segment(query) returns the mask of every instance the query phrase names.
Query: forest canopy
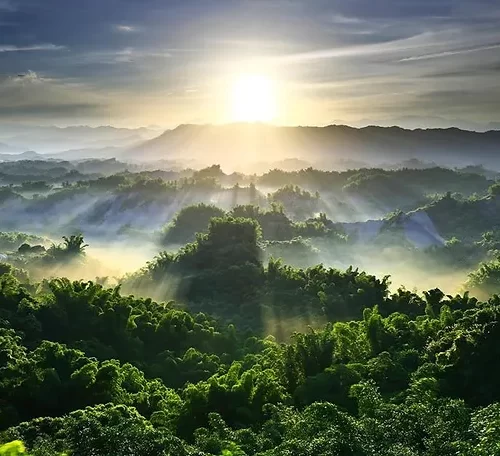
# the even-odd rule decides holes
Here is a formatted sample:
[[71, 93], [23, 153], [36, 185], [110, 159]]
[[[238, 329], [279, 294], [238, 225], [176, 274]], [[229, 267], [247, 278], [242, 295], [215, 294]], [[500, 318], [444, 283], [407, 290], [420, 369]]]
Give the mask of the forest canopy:
[[[0, 235], [0, 455], [115, 456], [149, 455], [222, 456], [343, 455], [480, 456], [498, 454], [500, 399], [495, 366], [499, 353], [500, 266], [499, 196], [493, 174], [481, 169], [454, 170], [435, 167], [416, 169], [386, 169], [270, 171], [261, 175], [227, 174], [217, 165], [201, 169], [149, 170], [124, 166], [121, 162], [33, 162], [6, 166], [2, 175]], [[143, 249], [153, 253], [139, 266], [115, 275], [106, 272], [103, 262], [127, 263], [123, 251]], [[405, 271], [419, 283], [419, 291], [401, 285], [397, 273]], [[453, 275], [453, 287], [438, 284]]]
[[[357, 276], [346, 276], [334, 289], [317, 293], [334, 314], [322, 328], [295, 334], [285, 343], [269, 337], [262, 339], [231, 324], [223, 324], [202, 313], [190, 313], [180, 309], [172, 302], [166, 304], [122, 295], [118, 288], [112, 289], [93, 283], [59, 279], [45, 282], [38, 291], [31, 291], [8, 272], [0, 275], [0, 367], [2, 374], [0, 385], [0, 435], [7, 448], [22, 447], [11, 442], [22, 441], [31, 454], [151, 454], [219, 455], [226, 454], [269, 455], [287, 454], [394, 454], [395, 449], [411, 454], [485, 454], [497, 445], [491, 426], [498, 420], [497, 371], [480, 367], [494, 365], [497, 354], [497, 324], [500, 299], [496, 296], [483, 303], [466, 295], [446, 296], [439, 290], [431, 290], [420, 296], [402, 289], [394, 294], [364, 294], [364, 308], [357, 317], [337, 318], [347, 303], [330, 291], [348, 289]], [[317, 272], [308, 272], [320, 283], [332, 283]], [[270, 274], [281, 275], [276, 265], [269, 265]], [[274, 279], [276, 293], [283, 279]]]

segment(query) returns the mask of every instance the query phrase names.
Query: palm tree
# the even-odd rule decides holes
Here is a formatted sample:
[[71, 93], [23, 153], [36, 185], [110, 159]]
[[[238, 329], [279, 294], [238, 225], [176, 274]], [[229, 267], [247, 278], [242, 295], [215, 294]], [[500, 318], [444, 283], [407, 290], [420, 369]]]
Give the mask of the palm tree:
[[68, 254], [77, 255], [83, 255], [85, 252], [85, 248], [89, 246], [86, 243], [85, 245], [83, 235], [79, 234], [77, 235], [72, 235], [68, 238], [67, 236], [63, 236], [64, 244], [64, 249]]

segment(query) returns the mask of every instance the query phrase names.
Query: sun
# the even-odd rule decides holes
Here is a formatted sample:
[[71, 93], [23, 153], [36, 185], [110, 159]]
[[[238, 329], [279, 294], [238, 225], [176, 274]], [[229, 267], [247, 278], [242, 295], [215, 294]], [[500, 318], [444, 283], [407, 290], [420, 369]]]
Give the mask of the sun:
[[265, 76], [256, 74], [246, 74], [240, 76], [233, 82], [231, 94], [231, 116], [233, 121], [238, 122], [270, 122], [276, 117], [276, 92], [274, 82], [269, 78]]

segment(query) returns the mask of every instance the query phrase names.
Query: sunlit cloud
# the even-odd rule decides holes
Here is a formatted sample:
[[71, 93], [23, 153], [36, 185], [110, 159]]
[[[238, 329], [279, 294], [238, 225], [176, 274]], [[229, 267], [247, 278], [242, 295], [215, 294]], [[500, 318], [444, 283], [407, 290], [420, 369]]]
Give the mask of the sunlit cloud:
[[[280, 124], [324, 124], [336, 119], [352, 122], [368, 117], [400, 119], [415, 108], [421, 116], [449, 116], [454, 104], [462, 110], [461, 116], [476, 120], [498, 121], [500, 114], [487, 100], [498, 99], [498, 58], [494, 55], [500, 46], [500, 8], [489, 0], [388, 1], [381, 3], [365, 0], [342, 2], [287, 0], [171, 2], [147, 2], [123, 1], [119, 10], [100, 0], [85, 0], [85, 15], [74, 8], [57, 8], [54, 2], [39, 0], [0, 0], [0, 19], [10, 25], [2, 28], [0, 51], [4, 73], [11, 72], [10, 86], [49, 87], [53, 92], [52, 104], [70, 98], [67, 82], [77, 80], [84, 85], [74, 90], [76, 99], [83, 93], [100, 96], [99, 105], [107, 104], [109, 113], [118, 113], [119, 122], [169, 123], [173, 126], [198, 120], [203, 123], [225, 122], [225, 107], [233, 76], [241, 73], [264, 74], [276, 81], [278, 115], [273, 122]], [[464, 107], [463, 99], [446, 89], [488, 94], [477, 98], [478, 102], [468, 98], [471, 108]], [[424, 94], [439, 90], [447, 103], [436, 104]], [[25, 73], [28, 68], [34, 69], [33, 74]], [[485, 110], [477, 106], [486, 103]]]
[[455, 38], [457, 34], [457, 29], [450, 29], [437, 32], [431, 31], [424, 32], [408, 37], [381, 42], [352, 46], [340, 46], [332, 48], [314, 50], [306, 52], [299, 53], [281, 56], [279, 60], [286, 63], [300, 62], [312, 60], [318, 60], [339, 58], [362, 57], [373, 55], [386, 55], [392, 53], [408, 52], [423, 49], [432, 49], [444, 46], [450, 46], [456, 43]]
[[109, 64], [132, 63], [142, 59], [150, 58], [153, 59], [162, 59], [171, 58], [173, 54], [168, 50], [151, 50], [143, 49], [141, 50], [130, 47], [127, 48], [89, 52], [82, 55], [74, 56], [75, 63], [84, 64]]
[[44, 76], [34, 71], [29, 71], [6, 77], [0, 80], [0, 118], [7, 118], [11, 119], [44, 116], [49, 116], [53, 118], [79, 116], [93, 116], [105, 109], [105, 98], [100, 94], [95, 93], [81, 84]]
[[134, 33], [139, 31], [138, 27], [130, 25], [120, 24], [118, 24], [114, 26], [114, 30], [117, 32], [124, 33]]
[[353, 17], [345, 16], [341, 14], [334, 14], [332, 18], [332, 22], [336, 24], [352, 25], [365, 23], [366, 21], [356, 17]]
[[358, 57], [381, 54], [385, 54], [389, 52], [395, 52], [403, 50], [416, 49], [422, 47], [422, 39], [427, 34], [422, 34], [412, 37], [393, 41], [386, 43], [379, 43], [356, 46], [341, 46], [333, 48], [321, 49], [300, 53], [283, 56], [279, 59], [285, 63], [298, 63], [306, 61], [341, 58]]
[[17, 75], [8, 78], [15, 83], [32, 84], [37, 84], [51, 81], [51, 79], [43, 77], [31, 70], [29, 70], [25, 73], [21, 73]]
[[495, 49], [500, 48], [500, 43], [495, 44], [464, 49], [460, 49], [440, 52], [436, 53], [407, 57], [399, 60], [402, 62], [407, 61], [427, 60], [426, 59], [440, 58], [457, 55], [471, 53], [475, 52]]
[[41, 51], [59, 51], [67, 49], [65, 46], [58, 45], [47, 43], [49, 44], [37, 44], [25, 46], [7, 45], [0, 45], [0, 53], [13, 52]]

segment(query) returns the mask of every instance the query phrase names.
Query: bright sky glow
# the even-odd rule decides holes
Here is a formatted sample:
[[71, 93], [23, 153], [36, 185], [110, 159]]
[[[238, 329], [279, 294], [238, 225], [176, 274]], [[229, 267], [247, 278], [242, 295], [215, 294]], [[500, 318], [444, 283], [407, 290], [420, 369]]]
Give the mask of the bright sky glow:
[[0, 122], [70, 125], [78, 124], [131, 126], [158, 125], [171, 128], [184, 123], [224, 123], [236, 120], [269, 122], [281, 125], [324, 125], [334, 123], [347, 123], [351, 125], [400, 125], [412, 128], [432, 126], [486, 129], [500, 127], [500, 0], [388, 0], [381, 2], [370, 0], [139, 0], [0, 0]]
[[254, 74], [247, 74], [241, 76], [234, 81], [232, 88], [231, 99], [232, 109], [231, 120], [235, 122], [270, 122], [275, 118], [277, 109], [276, 102], [276, 92], [275, 86], [272, 80], [262, 75]]

